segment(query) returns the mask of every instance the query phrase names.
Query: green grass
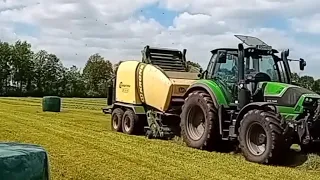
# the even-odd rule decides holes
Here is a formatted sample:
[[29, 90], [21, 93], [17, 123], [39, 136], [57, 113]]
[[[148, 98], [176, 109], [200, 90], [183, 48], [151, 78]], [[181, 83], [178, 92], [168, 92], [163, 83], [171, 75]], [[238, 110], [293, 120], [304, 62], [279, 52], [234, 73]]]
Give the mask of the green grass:
[[[304, 159], [302, 164], [296, 167], [280, 167], [260, 165], [248, 162], [240, 155], [236, 155], [202, 151], [186, 147], [181, 142], [157, 140], [149, 140], [142, 136], [130, 136], [120, 133], [112, 132], [110, 126], [110, 116], [102, 114], [101, 107], [105, 106], [105, 99], [83, 99], [71, 98], [63, 99], [63, 111], [59, 113], [42, 112], [41, 105], [41, 99], [35, 98], [0, 98], [0, 141], [12, 141], [37, 144], [41, 145], [48, 151], [50, 160], [50, 167], [52, 179], [58, 180], [71, 179], [91, 180], [108, 179], [178, 179], [280, 179], [320, 179], [320, 157], [315, 155], [310, 155], [308, 159]], [[301, 161], [301, 157], [295, 156], [290, 159]]]

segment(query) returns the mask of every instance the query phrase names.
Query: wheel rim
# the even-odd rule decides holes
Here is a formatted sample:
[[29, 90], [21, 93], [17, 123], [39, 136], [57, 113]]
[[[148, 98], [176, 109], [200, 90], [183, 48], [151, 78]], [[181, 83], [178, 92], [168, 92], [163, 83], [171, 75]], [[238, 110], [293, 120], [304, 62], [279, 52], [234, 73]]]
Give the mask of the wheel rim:
[[118, 126], [119, 122], [118, 124], [119, 121], [117, 116], [113, 116], [113, 128], [116, 129], [118, 128]]
[[205, 131], [204, 123], [205, 121], [204, 114], [201, 108], [201, 107], [196, 105], [189, 110], [187, 118], [187, 131], [191, 139], [195, 140], [199, 140], [203, 135]]
[[127, 115], [124, 119], [124, 128], [127, 133], [129, 131], [131, 126], [130, 119]]
[[266, 148], [267, 139], [266, 137], [266, 133], [262, 126], [260, 124], [256, 123], [252, 123], [249, 127], [246, 136], [246, 143], [249, 150], [252, 154], [257, 156], [262, 154], [265, 152]]

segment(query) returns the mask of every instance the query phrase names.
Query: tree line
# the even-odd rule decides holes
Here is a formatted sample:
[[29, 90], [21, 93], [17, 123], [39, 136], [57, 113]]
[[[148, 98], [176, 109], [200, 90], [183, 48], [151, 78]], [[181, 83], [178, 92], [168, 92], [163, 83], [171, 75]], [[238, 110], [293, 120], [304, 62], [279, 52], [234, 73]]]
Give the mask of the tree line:
[[[98, 53], [91, 55], [87, 61], [83, 70], [74, 65], [70, 67], [65, 67], [57, 56], [45, 50], [41, 50], [37, 52], [32, 51], [32, 47], [30, 43], [19, 40], [11, 44], [7, 42], [0, 41], [0, 96], [16, 96], [20, 97], [24, 96], [39, 97], [50, 95], [65, 97], [107, 97], [107, 91], [108, 81], [114, 74], [115, 70], [120, 62], [113, 64]], [[188, 62], [193, 66], [200, 67], [200, 64]]]
[[[60, 59], [54, 54], [50, 53], [45, 50], [41, 50], [33, 53], [31, 44], [25, 41], [18, 40], [12, 44], [0, 41], [0, 96], [25, 96], [40, 97], [48, 95], [52, 95], [64, 97], [107, 97], [107, 91], [108, 81], [114, 74], [115, 70], [120, 62], [113, 64], [97, 53], [90, 56], [87, 61], [83, 70], [74, 65], [70, 67], [64, 67]], [[296, 83], [315, 92], [320, 93], [320, 79], [315, 80], [312, 76], [300, 76], [296, 73], [293, 73], [292, 76]], [[188, 61], [188, 65], [189, 71], [194, 71], [202, 67], [197, 63]]]
[[308, 75], [300, 76], [296, 73], [292, 73], [292, 79], [295, 83], [296, 84], [303, 87], [313, 91], [317, 93], [318, 94], [320, 94], [320, 79], [316, 79], [313, 77]]

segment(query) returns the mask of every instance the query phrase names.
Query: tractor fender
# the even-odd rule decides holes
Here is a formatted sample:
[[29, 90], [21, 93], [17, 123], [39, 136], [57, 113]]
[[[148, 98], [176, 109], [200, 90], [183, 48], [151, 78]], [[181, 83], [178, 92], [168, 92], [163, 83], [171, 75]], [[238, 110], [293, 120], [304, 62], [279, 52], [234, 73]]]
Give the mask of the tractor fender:
[[218, 108], [219, 106], [219, 104], [217, 102], [216, 97], [212, 90], [205, 84], [201, 83], [195, 83], [193, 84], [187, 89], [185, 94], [184, 95], [184, 99], [188, 97], [188, 94], [194, 91], [204, 91], [209, 94], [212, 100], [215, 107]]
[[[255, 109], [262, 109], [264, 107], [268, 106], [272, 106], [274, 107], [274, 111], [276, 112], [278, 111], [276, 105], [276, 103], [270, 102], [254, 102], [250, 103], [243, 107], [240, 111], [237, 117], [236, 118], [235, 130], [236, 130], [240, 127], [240, 122], [245, 114], [249, 111]], [[236, 134], [238, 134], [237, 130], [236, 132]]]

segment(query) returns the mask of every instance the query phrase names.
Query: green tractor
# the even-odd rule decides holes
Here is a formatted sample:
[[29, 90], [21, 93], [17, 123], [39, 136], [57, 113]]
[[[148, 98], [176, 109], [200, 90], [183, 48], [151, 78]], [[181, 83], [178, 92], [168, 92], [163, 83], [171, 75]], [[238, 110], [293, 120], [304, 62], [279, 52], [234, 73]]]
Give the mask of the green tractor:
[[[199, 149], [213, 150], [218, 149], [226, 142], [230, 143], [234, 142], [241, 150], [246, 160], [257, 163], [277, 163], [281, 158], [290, 148], [291, 144], [298, 144], [304, 149], [308, 149], [320, 141], [320, 122], [319, 118], [320, 112], [320, 95], [307, 89], [298, 86], [293, 83], [291, 79], [291, 73], [288, 61], [299, 61], [300, 70], [304, 70], [306, 63], [303, 59], [297, 60], [288, 59], [289, 54], [289, 50], [281, 52], [281, 58], [275, 54], [279, 52], [256, 37], [237, 35], [235, 36], [243, 42], [238, 44], [238, 48], [220, 48], [211, 51], [212, 55], [211, 59], [205, 71], [201, 72], [201, 78], [194, 83], [187, 89], [184, 103], [182, 107], [180, 127], [182, 137], [187, 146]], [[244, 48], [243, 43], [249, 46]]]

